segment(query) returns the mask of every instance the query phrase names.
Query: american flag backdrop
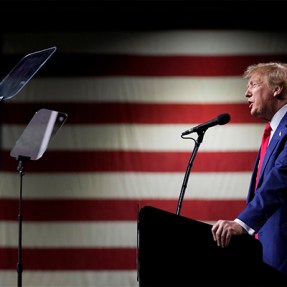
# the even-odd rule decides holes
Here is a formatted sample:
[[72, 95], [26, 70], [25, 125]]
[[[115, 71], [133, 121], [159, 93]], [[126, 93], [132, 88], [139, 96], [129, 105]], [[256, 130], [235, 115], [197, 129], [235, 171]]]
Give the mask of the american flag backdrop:
[[68, 113], [67, 121], [52, 140], [42, 158], [27, 162], [23, 179], [23, 287], [137, 287], [137, 212], [142, 207], [148, 205], [175, 213], [187, 165], [194, 147], [193, 140], [181, 138], [181, 133], [194, 126], [212, 119], [223, 113], [229, 113], [231, 118], [228, 124], [211, 128], [207, 130], [192, 167], [180, 215], [210, 223], [220, 219], [233, 219], [245, 204], [245, 198], [264, 123], [252, 118], [244, 95], [246, 83], [242, 78], [243, 71], [249, 64], [276, 60], [287, 61], [287, 35], [283, 32], [273, 32], [234, 30], [161, 30], [156, 31], [64, 33], [4, 33], [2, 41], [1, 73], [4, 77], [25, 54], [53, 46], [58, 47], [56, 52], [16, 97], [1, 103], [0, 239], [0, 287], [8, 287], [17, 285], [18, 212], [20, 181], [16, 160], [9, 155], [11, 150], [36, 111], [45, 108]]

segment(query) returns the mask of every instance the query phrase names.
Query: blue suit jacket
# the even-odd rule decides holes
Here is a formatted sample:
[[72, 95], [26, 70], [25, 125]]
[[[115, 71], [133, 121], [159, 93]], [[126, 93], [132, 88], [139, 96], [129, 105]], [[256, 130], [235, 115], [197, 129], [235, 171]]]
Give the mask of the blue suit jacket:
[[264, 160], [259, 178], [257, 190], [254, 192], [257, 168], [259, 158], [257, 157], [251, 179], [247, 200], [246, 208], [239, 214], [238, 218], [255, 230], [258, 234], [258, 238], [262, 244], [263, 250], [263, 261], [268, 264], [287, 275], [287, 114], [285, 114], [278, 127], [275, 131], [268, 147]]

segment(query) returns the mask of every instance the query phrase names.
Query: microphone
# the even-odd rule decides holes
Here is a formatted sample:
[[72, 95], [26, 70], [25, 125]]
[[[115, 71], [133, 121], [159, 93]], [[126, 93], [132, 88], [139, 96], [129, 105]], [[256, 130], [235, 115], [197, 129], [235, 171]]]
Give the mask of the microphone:
[[205, 131], [210, 127], [212, 127], [216, 125], [223, 125], [229, 122], [230, 120], [230, 115], [226, 113], [218, 115], [216, 118], [215, 118], [207, 122], [201, 124], [197, 126], [183, 132], [182, 135], [182, 136], [187, 135], [194, 132], [198, 132], [197, 133]]

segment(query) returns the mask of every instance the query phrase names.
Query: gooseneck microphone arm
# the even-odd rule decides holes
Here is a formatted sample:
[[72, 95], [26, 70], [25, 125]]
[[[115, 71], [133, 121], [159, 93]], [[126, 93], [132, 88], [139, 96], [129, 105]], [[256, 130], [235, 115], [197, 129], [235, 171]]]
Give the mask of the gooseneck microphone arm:
[[215, 118], [209, 121], [199, 125], [186, 131], [182, 133], [181, 137], [184, 138], [183, 136], [196, 132], [198, 135], [197, 141], [192, 138], [195, 142], [195, 145], [187, 166], [179, 198], [176, 213], [178, 215], [180, 215], [180, 213], [184, 196], [188, 181], [191, 169], [195, 158], [199, 149], [199, 147], [203, 140], [204, 135], [207, 129], [214, 126], [219, 125], [223, 125], [229, 122], [230, 120], [230, 115], [226, 113], [219, 115]]
[[187, 186], [190, 173], [193, 163], [199, 149], [200, 144], [202, 143], [205, 132], [205, 130], [201, 130], [203, 131], [198, 132], [198, 136], [197, 140], [193, 140], [195, 141], [195, 145], [187, 166], [184, 178], [181, 189], [177, 207], [176, 212], [177, 215], [180, 215], [182, 204], [184, 198], [185, 192]]
[[230, 120], [230, 115], [226, 113], [218, 115], [216, 118], [215, 118], [190, 129], [183, 132], [182, 135], [182, 136], [190, 134], [195, 132], [199, 133], [203, 131], [205, 131], [209, 128], [218, 125], [223, 125], [229, 122]]

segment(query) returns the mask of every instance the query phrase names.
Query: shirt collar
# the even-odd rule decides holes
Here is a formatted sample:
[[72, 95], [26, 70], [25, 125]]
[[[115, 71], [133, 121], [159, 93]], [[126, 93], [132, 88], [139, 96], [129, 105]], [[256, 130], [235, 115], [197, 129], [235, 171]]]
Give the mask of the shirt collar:
[[271, 120], [270, 124], [272, 129], [272, 132], [275, 131], [279, 124], [282, 119], [287, 112], [287, 104], [286, 104], [278, 110], [275, 114]]

